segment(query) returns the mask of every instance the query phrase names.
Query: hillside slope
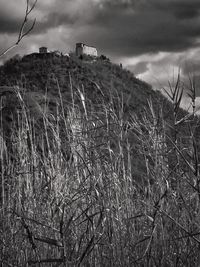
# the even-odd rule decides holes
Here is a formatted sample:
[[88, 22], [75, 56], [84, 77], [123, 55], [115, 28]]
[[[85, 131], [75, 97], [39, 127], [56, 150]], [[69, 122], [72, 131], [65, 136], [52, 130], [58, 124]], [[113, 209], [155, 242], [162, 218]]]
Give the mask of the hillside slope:
[[[20, 60], [11, 59], [5, 65], [0, 68], [0, 86], [18, 86], [22, 92], [23, 98], [27, 107], [34, 117], [37, 122], [38, 136], [40, 136], [43, 130], [41, 126], [42, 115], [40, 111], [48, 108], [49, 114], [53, 113], [55, 115], [57, 111], [57, 103], [59, 103], [61, 96], [66, 114], [73, 101], [84, 113], [80, 92], [84, 95], [86, 108], [88, 112], [92, 114], [97, 113], [104, 123], [106, 119], [102, 109], [103, 104], [107, 106], [111, 105], [117, 115], [122, 118], [124, 124], [129, 124], [132, 116], [137, 116], [141, 117], [146, 110], [148, 105], [148, 101], [151, 100], [154, 106], [155, 112], [159, 114], [161, 106], [163, 110], [163, 115], [171, 123], [172, 120], [173, 108], [169, 101], [158, 92], [156, 92], [146, 83], [136, 78], [132, 73], [118, 65], [112, 63], [106, 58], [99, 57], [95, 59], [85, 55], [81, 60], [74, 55], [69, 56], [53, 56], [50, 54], [34, 54], [25, 56]], [[143, 157], [138, 150], [138, 146], [134, 135], [129, 133], [129, 140], [131, 144], [131, 154], [135, 155], [135, 159], [132, 163], [132, 167], [134, 179], [139, 180], [144, 179], [144, 164]], [[8, 92], [7, 104], [3, 109], [3, 114], [4, 128], [9, 138], [12, 121], [12, 114], [14, 110], [19, 109], [20, 104], [17, 105], [17, 101], [15, 93], [13, 95]], [[117, 155], [119, 152], [116, 143], [117, 137], [113, 135], [111, 139], [112, 147]], [[102, 139], [98, 139], [98, 143], [105, 142], [104, 137], [105, 133], [101, 132]], [[66, 135], [64, 130], [62, 134], [64, 140]], [[6, 89], [4, 88], [3, 94], [6, 95]], [[63, 145], [67, 146], [65, 140]], [[63, 125], [60, 129], [64, 129]]]
[[200, 209], [199, 118], [188, 114], [179, 108], [179, 92], [175, 95], [173, 104], [159, 93], [152, 90], [149, 85], [135, 78], [133, 74], [108, 61], [105, 57], [94, 59], [87, 56], [80, 60], [71, 54], [71, 57], [44, 55], [27, 55], [20, 60], [12, 59], [0, 68], [0, 192], [0, 258], [0, 263], [7, 266], [95, 266], [199, 266], [199, 239], [200, 227], [199, 223]]
[[20, 61], [16, 60], [10, 60], [5, 65], [0, 68], [0, 86], [5, 85], [10, 86], [17, 85], [21, 88], [26, 88], [27, 91], [40, 93], [44, 94], [46, 91], [52, 96], [56, 97], [58, 94], [57, 81], [59, 85], [62, 95], [65, 100], [70, 99], [71, 95], [71, 82], [75, 91], [78, 86], [80, 88], [84, 86], [87, 97], [94, 102], [100, 96], [104, 96], [104, 99], [109, 99], [109, 94], [119, 94], [119, 96], [123, 95], [125, 106], [129, 109], [137, 111], [141, 111], [147, 103], [147, 99], [152, 98], [154, 103], [156, 100], [168, 102], [159, 94], [152, 90], [151, 86], [135, 78], [133, 74], [127, 70], [120, 68], [120, 66], [113, 64], [108, 60], [104, 60], [100, 58], [94, 60], [89, 57], [84, 57], [82, 60], [73, 55], [69, 58], [64, 56], [52, 56], [38, 55], [37, 57], [25, 56]]
[[[80, 59], [73, 55], [69, 56], [60, 56], [49, 54], [34, 54], [25, 56], [20, 60], [15, 58], [8, 61], [5, 65], [0, 67], [0, 95], [7, 95], [5, 86], [10, 86], [12, 92], [12, 86], [17, 86], [19, 87], [26, 106], [37, 122], [38, 137], [43, 130], [41, 126], [42, 115], [41, 111], [47, 111], [55, 115], [61, 98], [64, 109], [66, 113], [71, 105], [77, 105], [84, 114], [84, 109], [80, 93], [84, 96], [84, 100], [87, 111], [91, 114], [98, 113], [98, 117], [105, 121], [105, 114], [103, 114], [102, 105], [111, 105], [117, 115], [122, 117], [123, 123], [128, 125], [136, 115], [140, 120], [144, 115], [149, 113], [149, 100], [152, 104], [156, 117], [162, 116], [169, 126], [168, 133], [171, 131], [170, 126], [174, 124], [173, 118], [174, 108], [172, 104], [160, 93], [152, 89], [150, 85], [138, 79], [129, 71], [120, 67], [120, 66], [112, 63], [105, 57], [99, 57], [95, 59], [89, 56], [85, 56]], [[131, 154], [135, 155], [135, 159], [132, 163], [133, 176], [140, 181], [144, 176], [144, 162], [140, 153], [138, 153], [138, 146], [135, 138], [135, 134], [129, 133], [129, 140], [131, 144]], [[2, 110], [5, 132], [9, 133], [13, 121], [12, 114], [14, 110], [19, 109], [20, 105], [17, 100], [15, 92], [13, 96], [8, 89], [8, 95], [5, 106]], [[189, 128], [185, 125], [181, 124], [176, 130], [181, 138], [189, 135]], [[187, 113], [179, 108], [178, 119], [184, 117]], [[66, 135], [64, 130], [62, 134], [64, 141]], [[112, 143], [116, 142], [114, 137]], [[63, 125], [60, 129], [64, 129]], [[119, 151], [114, 152], [119, 153]]]

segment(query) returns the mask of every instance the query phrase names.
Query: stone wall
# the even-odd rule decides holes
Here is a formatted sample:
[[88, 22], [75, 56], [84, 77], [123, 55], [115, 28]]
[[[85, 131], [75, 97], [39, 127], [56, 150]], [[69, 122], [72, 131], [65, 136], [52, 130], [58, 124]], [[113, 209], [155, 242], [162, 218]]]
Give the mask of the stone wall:
[[39, 49], [39, 53], [48, 53], [48, 51], [47, 47], [40, 47]]
[[81, 43], [77, 43], [76, 46], [76, 55], [78, 56], [82, 55], [86, 55], [97, 56], [98, 55], [97, 50], [95, 47], [88, 46], [85, 44]]

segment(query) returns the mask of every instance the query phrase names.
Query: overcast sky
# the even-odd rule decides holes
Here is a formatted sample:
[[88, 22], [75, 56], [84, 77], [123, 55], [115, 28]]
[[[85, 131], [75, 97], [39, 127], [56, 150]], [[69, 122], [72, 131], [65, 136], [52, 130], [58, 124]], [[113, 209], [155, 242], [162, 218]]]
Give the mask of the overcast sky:
[[[32, 18], [36, 17], [37, 21], [35, 28], [29, 36], [23, 40], [20, 46], [9, 54], [9, 56], [17, 53], [24, 54], [37, 51], [39, 46], [47, 45], [50, 50], [57, 49], [63, 52], [73, 51], [75, 47], [75, 42], [82, 42], [97, 47], [99, 54], [104, 54], [112, 59], [112, 61], [123, 64], [123, 66], [134, 72], [136, 76], [152, 84], [155, 88], [159, 88], [173, 78], [173, 73], [177, 73], [179, 66], [183, 76], [187, 76], [191, 72], [198, 78], [200, 75], [199, 69], [200, 63], [200, 0], [38, 0], [37, 6], [31, 17]], [[9, 46], [16, 39], [25, 9], [25, 0], [0, 0], [0, 48], [3, 49]]]

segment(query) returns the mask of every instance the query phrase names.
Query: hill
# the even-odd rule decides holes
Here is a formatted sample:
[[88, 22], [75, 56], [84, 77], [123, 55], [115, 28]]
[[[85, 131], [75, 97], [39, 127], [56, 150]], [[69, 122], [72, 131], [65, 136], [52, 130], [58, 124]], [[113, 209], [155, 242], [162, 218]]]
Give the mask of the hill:
[[151, 86], [135, 78], [133, 74], [127, 70], [123, 69], [118, 65], [111, 63], [107, 58], [99, 57], [94, 60], [89, 56], [85, 56], [82, 60], [72, 54], [70, 57], [66, 56], [60, 56], [42, 55], [38, 54], [38, 56], [25, 56], [20, 60], [9, 60], [5, 65], [0, 68], [0, 86], [4, 85], [13, 86], [17, 85], [21, 88], [26, 88], [27, 91], [32, 92], [44, 93], [47, 89], [49, 95], [56, 97], [58, 96], [57, 81], [64, 99], [70, 99], [71, 95], [70, 81], [75, 91], [77, 87], [84, 87], [88, 89], [85, 92], [88, 98], [94, 102], [96, 98], [103, 94], [104, 98], [108, 99], [110, 94], [123, 94], [124, 102], [128, 109], [141, 111], [146, 103], [147, 99], [152, 98], [155, 100], [162, 96], [152, 90]]
[[[0, 68], [0, 86], [18, 86], [23, 94], [23, 98], [29, 110], [34, 116], [38, 123], [42, 115], [41, 110], [48, 109], [49, 114], [56, 114], [57, 105], [60, 101], [61, 96], [64, 108], [67, 114], [68, 107], [72, 105], [72, 102], [80, 108], [82, 113], [84, 111], [81, 99], [80, 92], [84, 94], [86, 109], [90, 114], [95, 113], [102, 117], [104, 121], [106, 116], [100, 115], [102, 112], [102, 103], [107, 106], [112, 102], [114, 112], [119, 116], [119, 112], [121, 112], [124, 125], [130, 123], [131, 117], [134, 114], [141, 116], [145, 111], [148, 105], [148, 99], [152, 101], [156, 113], [160, 113], [160, 108], [162, 107], [164, 118], [165, 116], [171, 125], [172, 121], [173, 107], [169, 101], [158, 92], [156, 92], [146, 83], [138, 79], [129, 71], [111, 62], [105, 56], [94, 58], [85, 55], [84, 57], [78, 59], [75, 55], [67, 56], [58, 56], [54, 54], [32, 54], [23, 57], [21, 60], [15, 58], [8, 61], [5, 65]], [[139, 180], [143, 179], [144, 173], [144, 166], [137, 151], [135, 136], [131, 134], [132, 154], [137, 155], [133, 164], [134, 175], [135, 179]], [[8, 113], [12, 114], [16, 107], [16, 98], [15, 93], [12, 98], [9, 91], [9, 99], [3, 110], [6, 114], [4, 122], [4, 128], [7, 134], [12, 126], [10, 125], [12, 120]], [[111, 139], [112, 147], [114, 147], [115, 140]], [[6, 89], [4, 87], [3, 94], [6, 95]], [[40, 123], [38, 128], [42, 128]]]
[[[120, 110], [124, 123], [130, 123], [132, 116], [138, 116], [140, 119], [148, 110], [148, 100], [152, 103], [156, 116], [158, 116], [162, 110], [163, 119], [170, 125], [174, 125], [174, 109], [173, 104], [169, 101], [158, 91], [154, 91], [150, 85], [134, 77], [134, 74], [118, 65], [112, 63], [109, 59], [104, 56], [94, 58], [90, 56], [86, 56], [79, 58], [72, 54], [70, 56], [65, 56], [53, 54], [42, 54], [37, 53], [25, 56], [21, 59], [17, 58], [13, 58], [6, 62], [4, 66], [0, 67], [0, 86], [18, 86], [22, 92], [24, 99], [29, 110], [38, 120], [42, 114], [39, 110], [48, 109], [49, 113], [56, 114], [57, 105], [62, 97], [63, 106], [67, 113], [68, 106], [77, 105], [81, 112], [84, 112], [80, 93], [84, 94], [86, 108], [89, 113], [98, 113], [98, 117], [102, 111], [102, 103], [107, 106], [112, 103], [114, 111], [119, 115]], [[4, 109], [6, 114], [11, 113], [15, 110], [16, 98], [12, 99], [9, 91], [9, 100]], [[176, 131], [179, 132], [180, 138], [190, 135], [189, 134], [187, 125], [181, 124]], [[141, 173], [143, 178], [143, 164], [138, 164], [141, 160], [138, 161], [136, 156], [136, 164], [137, 168], [133, 168], [136, 172]], [[177, 121], [186, 116], [188, 113], [179, 108], [177, 114]], [[135, 137], [131, 134], [132, 153], [137, 154], [135, 147]], [[8, 133], [10, 126], [10, 122], [8, 127], [4, 126]], [[4, 89], [3, 94], [7, 94]]]
[[117, 65], [111, 63], [105, 56], [97, 58], [86, 57], [41, 55], [26, 55], [21, 59], [11, 59], [0, 68], [1, 123], [0, 142], [1, 153], [0, 162], [1, 181], [0, 186], [0, 232], [1, 236], [0, 251], [0, 262], [9, 266], [41, 265], [48, 266], [128, 266], [196, 266], [199, 262], [199, 191], [199, 118], [180, 109], [181, 89], [179, 80], [172, 90], [172, 103], [159, 93], [154, 91], [151, 86], [137, 79], [133, 74]]

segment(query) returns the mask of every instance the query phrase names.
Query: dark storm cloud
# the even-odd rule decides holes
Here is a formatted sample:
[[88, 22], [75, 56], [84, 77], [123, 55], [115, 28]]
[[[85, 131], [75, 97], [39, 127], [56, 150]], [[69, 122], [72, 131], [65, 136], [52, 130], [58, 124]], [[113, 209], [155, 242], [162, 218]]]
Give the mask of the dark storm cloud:
[[[26, 1], [22, 0], [16, 0], [18, 1], [10, 0], [8, 1], [0, 0], [0, 34], [13, 34], [18, 32], [21, 25], [24, 19], [25, 12], [26, 8]], [[30, 23], [33, 21], [33, 18], [29, 17]]]
[[177, 18], [182, 19], [191, 19], [196, 17], [199, 16], [200, 7], [200, 3], [199, 0], [194, 0], [190, 1], [186, 0], [173, 0], [159, 1], [151, 0], [149, 1], [153, 4], [154, 2], [154, 6], [161, 10], [172, 12]]
[[19, 29], [21, 22], [21, 20], [19, 19], [15, 19], [9, 18], [3, 14], [2, 15], [0, 11], [0, 35], [1, 33], [5, 33], [9, 34], [16, 33]]
[[[63, 31], [56, 35], [58, 38], [57, 42], [70, 41], [70, 43], [83, 42], [96, 46], [100, 52], [109, 56], [113, 59], [136, 56], [149, 53], [153, 56], [159, 52], [182, 52], [197, 46], [197, 40], [200, 36], [200, 0], [83, 0], [44, 0], [38, 2], [35, 12], [31, 18], [37, 17], [36, 26], [30, 35], [42, 40], [39, 36], [46, 35], [50, 32], [66, 29], [71, 31], [70, 36], [63, 35]], [[7, 8], [6, 14], [4, 11], [4, 6], [0, 6], [0, 34], [5, 33], [9, 34], [18, 32], [20, 24], [23, 18], [23, 6], [19, 8], [22, 12], [14, 17], [12, 8]], [[10, 0], [4, 3], [12, 3], [17, 6], [15, 0]], [[0, 5], [3, 0], [0, 0]]]
[[[200, 35], [200, 1], [194, 0], [113, 0], [100, 0], [102, 1], [88, 0], [83, 1], [77, 0], [70, 0], [66, 1], [62, 0], [57, 1], [51, 0], [45, 0], [41, 3], [39, 2], [35, 15], [40, 12], [39, 18], [32, 34], [39, 34], [44, 33], [53, 28], [61, 26], [74, 29], [73, 41], [79, 41], [90, 42], [114, 57], [137, 55], [145, 53], [155, 53], [161, 51], [173, 52], [180, 51], [196, 46], [196, 40]], [[3, 15], [3, 9], [0, 10], [0, 33], [13, 33], [18, 31], [21, 20], [18, 18], [14, 19], [11, 12], [7, 17]]]
[[58, 15], [57, 13], [53, 12], [49, 14], [48, 15], [43, 21], [37, 21], [37, 22], [32, 32], [32, 34], [38, 34], [47, 32], [50, 29], [55, 28], [60, 26], [64, 26], [73, 27], [73, 25], [77, 20], [77, 18], [75, 17], [69, 17], [64, 14], [62, 14]]
[[[182, 51], [191, 47], [195, 47], [196, 38], [200, 36], [200, 21], [197, 15], [200, 7], [200, 3], [191, 1], [189, 3], [182, 1], [184, 6], [181, 6], [181, 1], [172, 1], [167, 0], [163, 1], [150, 0], [148, 1], [133, 1], [126, 5], [123, 2], [121, 6], [119, 0], [117, 5], [109, 1], [109, 4], [104, 5], [104, 8], [98, 12], [97, 16], [93, 18], [93, 23], [94, 27], [86, 30], [85, 32], [79, 33], [81, 37], [96, 43], [106, 51], [111, 51], [113, 55], [125, 55], [123, 56], [137, 55], [145, 53], [155, 53], [159, 51]], [[189, 17], [193, 19], [188, 20]]]

